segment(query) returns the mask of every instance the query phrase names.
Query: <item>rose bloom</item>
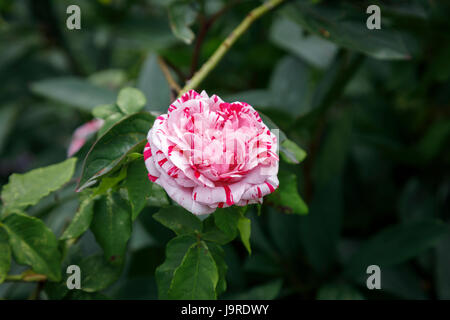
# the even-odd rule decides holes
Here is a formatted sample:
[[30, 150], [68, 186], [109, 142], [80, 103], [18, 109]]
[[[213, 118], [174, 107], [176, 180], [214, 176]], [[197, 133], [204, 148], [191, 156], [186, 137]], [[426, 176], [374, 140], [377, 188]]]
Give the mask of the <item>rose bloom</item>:
[[191, 90], [171, 104], [167, 114], [159, 115], [147, 135], [148, 142], [144, 149], [144, 157], [149, 179], [163, 187], [172, 199], [189, 211], [197, 215], [212, 213], [215, 209], [233, 205], [244, 206], [248, 204], [261, 203], [264, 196], [274, 191], [280, 185], [277, 176], [278, 171], [277, 138], [267, 127], [252, 106], [243, 102], [225, 103], [216, 95], [209, 97], [204, 91], [200, 94]]

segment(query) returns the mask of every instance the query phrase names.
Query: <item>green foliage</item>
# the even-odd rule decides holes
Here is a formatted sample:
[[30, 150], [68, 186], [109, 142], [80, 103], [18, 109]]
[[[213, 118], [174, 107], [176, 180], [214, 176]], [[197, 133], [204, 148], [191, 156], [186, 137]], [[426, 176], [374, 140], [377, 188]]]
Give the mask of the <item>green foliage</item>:
[[121, 264], [125, 258], [127, 243], [131, 235], [132, 229], [132, 213], [128, 202], [124, 201], [118, 193], [108, 193], [107, 195], [102, 197], [96, 201], [94, 210], [95, 212], [91, 227], [97, 241], [103, 249], [105, 258], [113, 264]]
[[31, 88], [34, 93], [67, 105], [79, 108], [88, 111], [99, 105], [114, 103], [116, 96], [114, 92], [108, 89], [96, 86], [84, 80], [72, 77], [64, 78], [47, 79], [36, 82], [32, 84]]
[[189, 28], [195, 21], [197, 14], [191, 3], [184, 1], [181, 1], [170, 4], [168, 9], [170, 22], [170, 25], [175, 36], [186, 43], [186, 44], [190, 44], [193, 40], [195, 36], [192, 30]]
[[185, 300], [190, 299], [214, 299], [216, 296], [216, 288], [219, 277], [218, 270], [214, 259], [205, 243], [201, 241], [190, 247], [183, 259], [179, 267], [174, 271], [173, 278], [168, 294], [169, 299], [181, 299]]
[[10, 269], [11, 261], [11, 250], [10, 246], [8, 242], [8, 237], [5, 231], [6, 230], [4, 230], [0, 228], [0, 284], [3, 282], [7, 275]]
[[124, 88], [119, 92], [117, 100], [117, 105], [124, 114], [131, 114], [140, 111], [146, 104], [146, 99], [143, 93], [137, 89], [133, 88]]
[[129, 116], [120, 121], [98, 139], [89, 151], [83, 164], [83, 172], [80, 179], [79, 186], [79, 191], [97, 182], [98, 179], [106, 174], [111, 172], [126, 160], [126, 156], [131, 153], [142, 149], [146, 142], [145, 138], [148, 130], [153, 123], [154, 117], [147, 113], [137, 113]]
[[[132, 210], [132, 220], [134, 221], [145, 206], [147, 202], [147, 198], [151, 196], [155, 192], [152, 192], [152, 185], [148, 179], [147, 175], [147, 171], [145, 167], [145, 163], [142, 161], [134, 161], [130, 163], [127, 169], [127, 178], [125, 182], [125, 187], [128, 193], [128, 197]], [[161, 195], [161, 200], [162, 200], [165, 195]]]
[[93, 218], [94, 212], [94, 205], [95, 201], [90, 196], [86, 196], [85, 198], [81, 200], [79, 207], [71, 222], [64, 232], [60, 238], [62, 240], [73, 239], [77, 238], [83, 234], [89, 227]]
[[1, 197], [4, 205], [3, 209], [6, 213], [23, 209], [28, 206], [36, 204], [40, 199], [46, 196], [50, 193], [60, 188], [70, 180], [74, 172], [76, 160], [74, 157], [61, 163], [42, 168], [35, 169], [25, 174], [14, 174], [10, 176], [9, 183], [3, 187]]
[[94, 255], [86, 258], [80, 261], [79, 269], [83, 271], [81, 286], [82, 290], [86, 292], [96, 292], [105, 289], [115, 282], [119, 278], [121, 271], [121, 266], [113, 265], [105, 261], [105, 259], [100, 255]]
[[202, 225], [200, 220], [195, 216], [184, 209], [175, 205], [170, 207], [164, 208], [157, 212], [153, 217], [155, 219], [166, 227], [172, 230], [178, 235], [193, 233], [199, 233], [202, 229]]
[[438, 221], [428, 219], [421, 221], [413, 222], [403, 225], [396, 226], [385, 229], [367, 242], [352, 256], [346, 267], [346, 275], [357, 277], [364, 273], [368, 265], [375, 264], [381, 266], [379, 267], [394, 265], [416, 256], [421, 252], [431, 246], [435, 245], [442, 236], [450, 232], [448, 226]]
[[308, 213], [308, 208], [306, 204], [300, 196], [298, 192], [297, 185], [297, 178], [294, 174], [290, 174], [280, 169], [279, 176], [280, 185], [277, 190], [268, 196], [267, 195], [267, 200], [269, 204], [274, 206], [282, 212], [287, 213], [293, 213], [301, 215]]
[[18, 263], [30, 266], [36, 273], [45, 274], [51, 281], [59, 281], [61, 277], [60, 263], [61, 257], [58, 248], [58, 243], [56, 238], [53, 234], [44, 224], [41, 220], [21, 214], [12, 213], [2, 221], [2, 226], [6, 231], [8, 235], [9, 241], [14, 258]]

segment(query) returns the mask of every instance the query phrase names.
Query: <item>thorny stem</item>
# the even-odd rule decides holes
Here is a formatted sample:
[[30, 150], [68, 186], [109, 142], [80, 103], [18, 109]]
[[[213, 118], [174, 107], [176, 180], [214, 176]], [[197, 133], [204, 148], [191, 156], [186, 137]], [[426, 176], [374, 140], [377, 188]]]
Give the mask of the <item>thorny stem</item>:
[[196, 41], [194, 51], [192, 58], [190, 76], [188, 77], [192, 77], [196, 71], [199, 58], [202, 45], [206, 35], [208, 31], [216, 20], [226, 12], [234, 5], [241, 0], [234, 0], [236, 1], [231, 1], [224, 6], [223, 8], [207, 19], [201, 16], [201, 25]]
[[216, 66], [234, 43], [250, 26], [254, 21], [284, 1], [285, 0], [269, 0], [251, 11], [244, 19], [230, 34], [215, 51], [214, 53], [203, 65], [186, 84], [180, 92], [180, 96], [186, 92], [197, 87]]
[[181, 89], [177, 82], [174, 80], [167, 65], [164, 60], [160, 57], [158, 57], [158, 63], [170, 87], [171, 91], [171, 98], [173, 98], [178, 95]]

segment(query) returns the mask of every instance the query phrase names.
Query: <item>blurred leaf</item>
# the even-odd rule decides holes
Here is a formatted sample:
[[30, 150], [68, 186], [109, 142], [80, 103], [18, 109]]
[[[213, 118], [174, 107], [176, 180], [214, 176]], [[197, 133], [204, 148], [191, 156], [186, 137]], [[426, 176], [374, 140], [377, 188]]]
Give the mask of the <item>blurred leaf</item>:
[[93, 292], [100, 291], [107, 288], [117, 280], [121, 274], [122, 268], [121, 266], [117, 266], [110, 264], [106, 261], [104, 259], [102, 255], [98, 254], [85, 258], [79, 262], [79, 266], [81, 271], [81, 289], [86, 292]]
[[319, 289], [317, 296], [317, 300], [364, 300], [364, 298], [358, 291], [358, 290], [347, 284], [343, 283], [337, 284], [329, 284], [325, 285]]
[[7, 141], [8, 136], [13, 126], [14, 126], [15, 120], [19, 112], [19, 110], [18, 106], [14, 105], [10, 105], [8, 106], [4, 106], [0, 108], [0, 154], [2, 151], [4, 146]]
[[23, 214], [17, 214], [13, 213], [6, 217], [2, 222], [2, 224], [9, 236], [9, 241], [15, 260], [17, 263], [31, 266], [35, 273], [43, 274], [47, 276], [50, 281], [59, 281], [61, 278], [60, 262], [61, 258], [58, 248], [58, 241], [52, 232], [46, 227], [42, 221], [36, 218], [27, 216]]
[[170, 299], [194, 300], [215, 299], [216, 297], [216, 288], [219, 278], [218, 268], [205, 242], [201, 241], [189, 248], [179, 267], [174, 271], [173, 278], [168, 295]]
[[156, 279], [158, 287], [158, 295], [159, 299], [168, 299], [168, 293], [171, 286], [172, 281], [175, 270], [180, 266], [186, 254], [191, 246], [196, 242], [196, 238], [190, 235], [182, 235], [176, 237], [169, 241], [166, 248], [166, 257], [164, 263], [157, 268], [155, 274]]
[[273, 23], [270, 32], [270, 40], [279, 47], [286, 50], [316, 67], [320, 68], [324, 68], [329, 65], [333, 57], [337, 51], [336, 45], [329, 41], [323, 39], [314, 35], [305, 35], [303, 30], [300, 25], [283, 16], [279, 16]]
[[445, 300], [450, 299], [450, 235], [446, 235], [440, 241], [436, 248], [436, 267], [435, 284], [437, 288], [437, 293], [438, 299]]
[[83, 171], [78, 186], [78, 192], [95, 183], [97, 179], [109, 173], [120, 165], [125, 159], [128, 154], [142, 151], [146, 141], [146, 136], [154, 121], [154, 117], [147, 113], [142, 112], [130, 115], [123, 119], [112, 127], [103, 135], [96, 142], [91, 148], [83, 164]]
[[5, 211], [10, 212], [14, 210], [18, 210], [37, 203], [38, 201], [52, 192], [57, 190], [60, 188], [70, 180], [75, 170], [76, 158], [70, 158], [60, 163], [40, 168], [35, 169], [24, 174], [12, 174], [9, 179], [9, 183], [3, 187], [1, 195]]
[[294, 164], [298, 164], [303, 161], [306, 156], [306, 152], [295, 143], [289, 139], [285, 139], [280, 145], [280, 154], [282, 159], [288, 163]]
[[444, 145], [448, 144], [450, 140], [450, 121], [445, 120], [443, 121], [436, 121], [429, 129], [426, 133], [420, 140], [416, 147], [411, 151], [411, 157], [420, 160], [427, 162], [431, 160], [439, 154], [442, 150]]
[[352, 115], [349, 109], [347, 110], [336, 120], [332, 124], [327, 136], [325, 137], [325, 141], [323, 142], [313, 168], [312, 173], [315, 182], [319, 185], [326, 183], [341, 173], [344, 167], [348, 155], [349, 147], [351, 142], [352, 122]]
[[283, 280], [281, 279], [277, 279], [262, 285], [256, 286], [245, 292], [232, 295], [227, 297], [228, 299], [235, 300], [272, 300], [276, 298], [279, 294], [282, 288]]
[[153, 215], [153, 218], [165, 226], [173, 231], [178, 235], [189, 233], [201, 232], [202, 228], [202, 224], [199, 218], [194, 215], [186, 210], [180, 207], [176, 206], [169, 207], [163, 208]]
[[259, 114], [264, 123], [278, 138], [278, 143], [281, 144], [287, 139], [287, 137], [285, 133], [266, 115], [261, 112], [259, 112]]
[[10, 269], [11, 263], [11, 250], [10, 246], [8, 242], [8, 237], [7, 233], [3, 230], [1, 224], [0, 225], [0, 285], [4, 280], [8, 273]]
[[289, 114], [296, 116], [306, 113], [309, 109], [308, 98], [310, 78], [310, 73], [306, 64], [295, 58], [289, 56], [280, 60], [277, 64], [270, 80], [270, 86], [272, 105], [275, 106]]
[[251, 105], [255, 108], [263, 108], [272, 107], [272, 103], [271, 93], [269, 90], [261, 89], [253, 89], [255, 90], [244, 91], [228, 95], [224, 99], [224, 101], [228, 101], [233, 102], [237, 101], [241, 102], [245, 102]]
[[146, 170], [144, 161], [138, 160], [130, 163], [127, 170], [127, 178], [125, 181], [125, 187], [128, 192], [128, 198], [130, 202], [132, 209], [132, 220], [134, 221], [145, 206], [147, 202], [147, 198], [152, 194], [152, 184], [149, 180], [147, 170]]
[[295, 174], [288, 173], [284, 170], [280, 170], [278, 176], [280, 183], [279, 188], [266, 197], [267, 204], [274, 206], [281, 211], [288, 214], [293, 213], [303, 215], [308, 213], [308, 208], [306, 204], [301, 197], [298, 192], [297, 183], [297, 178]]
[[82, 109], [88, 111], [99, 105], [111, 104], [116, 101], [116, 94], [108, 89], [96, 86], [84, 80], [72, 77], [63, 77], [61, 78], [52, 78], [35, 82], [31, 85], [31, 89], [34, 93], [55, 101]]
[[135, 88], [128, 87], [121, 90], [118, 95], [117, 101], [117, 105], [124, 114], [131, 114], [140, 111], [146, 104], [146, 98], [143, 93], [139, 90]]
[[368, 16], [364, 15], [364, 10], [359, 12], [343, 5], [318, 4], [314, 5], [302, 1], [298, 1], [290, 6], [285, 6], [282, 11], [294, 21], [298, 23], [307, 30], [315, 34], [320, 35], [340, 46], [359, 51], [378, 59], [409, 59], [411, 55], [405, 44], [405, 38], [397, 31], [385, 25], [379, 30], [369, 30], [365, 23]]
[[103, 249], [105, 258], [112, 264], [121, 264], [124, 260], [127, 247], [127, 243], [131, 235], [132, 230], [131, 209], [128, 203], [121, 198], [119, 194], [111, 192], [96, 201], [94, 209], [95, 214], [91, 224], [91, 229], [95, 236], [96, 240]]
[[449, 227], [437, 220], [425, 219], [424, 220], [412, 222], [408, 224], [391, 226], [381, 231], [365, 243], [351, 258], [347, 264], [345, 274], [351, 277], [357, 277], [366, 272], [366, 268], [370, 265], [377, 265], [381, 268], [397, 264], [416, 256], [428, 248], [434, 246], [441, 237], [449, 232]]
[[120, 87], [124, 85], [127, 80], [127, 75], [125, 70], [117, 69], [107, 69], [91, 74], [88, 78], [88, 80], [95, 85], [112, 89]]
[[191, 29], [189, 27], [194, 23], [198, 13], [194, 9], [191, 3], [179, 1], [169, 5], [168, 9], [171, 29], [175, 36], [187, 44], [191, 44], [195, 36]]
[[316, 190], [310, 206], [310, 213], [302, 218], [300, 223], [301, 237], [309, 262], [317, 273], [324, 274], [331, 270], [336, 262], [337, 256], [337, 245], [339, 241], [341, 226], [341, 219], [343, 210], [342, 195], [342, 183], [340, 179], [336, 178]]
[[169, 201], [167, 197], [167, 195], [163, 188], [155, 183], [151, 183], [151, 192], [147, 202], [148, 206], [161, 207], [163, 207], [169, 205]]
[[[381, 286], [382, 290], [393, 294], [401, 298], [406, 299], [423, 300], [429, 298], [424, 290], [423, 285], [424, 285], [423, 281], [417, 273], [413, 269], [406, 265], [399, 265], [401, 266], [386, 267], [381, 270]], [[365, 287], [368, 275], [366, 273], [361, 279], [361, 285]]]
[[93, 218], [94, 210], [93, 212], [94, 204], [94, 200], [90, 197], [85, 197], [80, 203], [79, 207], [76, 213], [71, 222], [60, 238], [62, 240], [73, 239], [77, 238], [83, 234], [89, 227]]
[[250, 239], [251, 231], [251, 220], [245, 217], [240, 217], [238, 221], [238, 228], [241, 238], [242, 242], [247, 250], [250, 255], [251, 253]]
[[140, 72], [137, 87], [146, 95], [147, 105], [148, 109], [164, 113], [167, 112], [170, 102], [170, 87], [158, 63], [157, 56], [153, 53], [149, 53], [144, 63]]
[[109, 118], [111, 116], [115, 114], [120, 114], [121, 110], [118, 108], [116, 104], [106, 104], [104, 105], [100, 105], [95, 107], [92, 111], [92, 115], [96, 118], [100, 118], [105, 120]]

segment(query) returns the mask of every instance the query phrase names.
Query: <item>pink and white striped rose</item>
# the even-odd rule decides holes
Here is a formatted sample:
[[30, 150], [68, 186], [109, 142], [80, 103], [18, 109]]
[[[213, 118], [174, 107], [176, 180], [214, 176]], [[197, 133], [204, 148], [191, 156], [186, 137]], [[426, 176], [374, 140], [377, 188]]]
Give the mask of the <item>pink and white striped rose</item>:
[[279, 159], [277, 153], [278, 148], [277, 137], [269, 130], [253, 107], [243, 102], [226, 103], [215, 95], [209, 97], [204, 91], [200, 94], [192, 90], [171, 103], [167, 114], [160, 115], [155, 121], [147, 136], [148, 142], [144, 150], [144, 157], [149, 179], [163, 187], [171, 198], [189, 211], [197, 215], [208, 214], [219, 208], [235, 205], [242, 206], [254, 203], [261, 203], [264, 196], [274, 191], [280, 185], [277, 176]]

